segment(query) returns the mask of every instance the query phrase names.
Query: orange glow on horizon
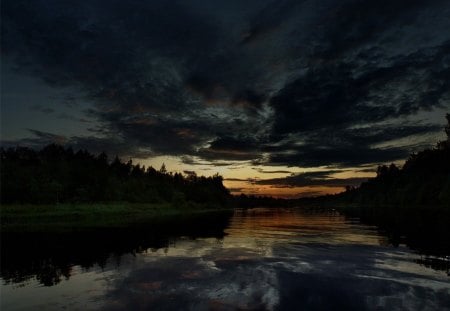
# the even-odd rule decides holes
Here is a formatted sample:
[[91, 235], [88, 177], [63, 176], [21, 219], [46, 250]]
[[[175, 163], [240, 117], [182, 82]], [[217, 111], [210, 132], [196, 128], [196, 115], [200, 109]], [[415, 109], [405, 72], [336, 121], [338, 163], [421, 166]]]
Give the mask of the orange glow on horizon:
[[242, 194], [260, 196], [269, 196], [279, 198], [294, 198], [307, 197], [331, 194], [335, 194], [344, 191], [345, 187], [312, 186], [296, 187], [281, 187], [274, 185], [257, 185], [239, 181], [238, 182], [225, 180], [224, 185], [228, 188], [233, 195], [237, 195]]
[[373, 172], [366, 170], [373, 168], [369, 167], [340, 170], [332, 169], [325, 167], [313, 167], [309, 168], [278, 166], [256, 166], [248, 161], [220, 162], [210, 162], [200, 159], [194, 158], [194, 164], [186, 163], [180, 157], [168, 156], [159, 156], [146, 159], [136, 159], [135, 163], [139, 163], [146, 166], [152, 166], [158, 170], [164, 162], [168, 171], [173, 172], [195, 171], [200, 176], [211, 176], [217, 173], [224, 178], [224, 186], [228, 188], [233, 195], [238, 195], [242, 193], [247, 195], [264, 196], [270, 196], [280, 198], [291, 198], [308, 197], [339, 193], [345, 190], [345, 187], [320, 185], [298, 186], [287, 186], [272, 184], [262, 185], [257, 182], [275, 178], [285, 178], [294, 174], [299, 174], [311, 172], [319, 172], [336, 171], [328, 176], [331, 179], [335, 178], [342, 179], [361, 177], [371, 177], [375, 176], [375, 166]]

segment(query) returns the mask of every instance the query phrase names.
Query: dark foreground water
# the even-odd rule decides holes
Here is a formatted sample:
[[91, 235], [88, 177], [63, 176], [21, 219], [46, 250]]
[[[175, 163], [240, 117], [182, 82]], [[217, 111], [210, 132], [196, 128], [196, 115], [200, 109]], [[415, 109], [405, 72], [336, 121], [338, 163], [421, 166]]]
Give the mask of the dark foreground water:
[[450, 289], [448, 241], [446, 236], [429, 237], [424, 233], [418, 235], [427, 237], [416, 244], [410, 237], [362, 224], [356, 219], [348, 219], [332, 211], [310, 212], [288, 209], [261, 209], [180, 218], [170, 222], [162, 221], [137, 228], [103, 231], [57, 234], [6, 234], [2, 237], [1, 268], [1, 310], [236, 310], [450, 310]]

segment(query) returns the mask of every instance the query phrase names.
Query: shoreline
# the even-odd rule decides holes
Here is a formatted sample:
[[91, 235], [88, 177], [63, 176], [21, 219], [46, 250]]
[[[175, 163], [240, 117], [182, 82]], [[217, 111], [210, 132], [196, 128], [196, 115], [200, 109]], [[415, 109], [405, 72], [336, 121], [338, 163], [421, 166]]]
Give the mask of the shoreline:
[[84, 231], [103, 229], [125, 228], [131, 226], [135, 226], [142, 225], [146, 223], [167, 221], [170, 217], [187, 217], [199, 214], [232, 211], [235, 209], [215, 206], [210, 204], [189, 204], [185, 206], [176, 207], [169, 203], [151, 203], [147, 204], [135, 203], [99, 203], [79, 204], [69, 203], [67, 204], [49, 205], [17, 204], [0, 206], [1, 233], [16, 232], [51, 232]]

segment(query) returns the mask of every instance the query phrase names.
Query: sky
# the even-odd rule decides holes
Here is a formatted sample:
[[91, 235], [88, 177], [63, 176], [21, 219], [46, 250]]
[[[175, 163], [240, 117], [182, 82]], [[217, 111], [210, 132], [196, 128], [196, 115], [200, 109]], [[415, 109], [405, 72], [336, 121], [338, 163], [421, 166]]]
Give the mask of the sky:
[[53, 142], [78, 149], [83, 148], [95, 153], [105, 151], [111, 156], [158, 168], [164, 163], [169, 171], [194, 172], [200, 175], [221, 174], [230, 192], [283, 197], [298, 197], [340, 192], [348, 185], [355, 186], [374, 175], [378, 165], [386, 163], [402, 164], [412, 152], [431, 147], [444, 137], [445, 113], [450, 111], [450, 2], [446, 0], [246, 0], [209, 1], [195, 0], [89, 0], [1, 0], [1, 143], [2, 147], [23, 146], [39, 148]]

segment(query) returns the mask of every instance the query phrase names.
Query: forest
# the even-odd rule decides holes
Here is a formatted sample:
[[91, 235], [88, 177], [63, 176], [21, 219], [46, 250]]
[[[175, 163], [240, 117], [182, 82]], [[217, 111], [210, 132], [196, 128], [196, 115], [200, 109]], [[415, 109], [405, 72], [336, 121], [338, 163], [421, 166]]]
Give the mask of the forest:
[[133, 164], [131, 159], [125, 163], [116, 156], [111, 162], [104, 152], [96, 156], [85, 150], [73, 151], [70, 147], [66, 148], [52, 143], [39, 151], [24, 147], [1, 149], [1, 204], [28, 204], [89, 203], [128, 202], [133, 203], [171, 203], [179, 206], [189, 202], [197, 204], [210, 204], [225, 206], [229, 203], [230, 197], [229, 191], [222, 185], [222, 176], [216, 175], [209, 177], [198, 176], [192, 173], [185, 175], [178, 173], [168, 173], [164, 163], [158, 171], [152, 167], [145, 167], [138, 164]]
[[379, 208], [392, 206], [403, 207], [412, 207], [417, 206], [433, 208], [438, 207], [450, 207], [450, 114], [445, 115], [448, 123], [445, 129], [447, 135], [447, 139], [437, 143], [435, 147], [411, 154], [401, 169], [394, 164], [378, 166], [377, 176], [363, 183], [357, 188], [347, 187], [346, 191], [337, 195], [328, 197], [327, 200], [349, 204], [354, 204], [362, 206], [378, 206]]

